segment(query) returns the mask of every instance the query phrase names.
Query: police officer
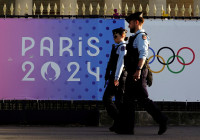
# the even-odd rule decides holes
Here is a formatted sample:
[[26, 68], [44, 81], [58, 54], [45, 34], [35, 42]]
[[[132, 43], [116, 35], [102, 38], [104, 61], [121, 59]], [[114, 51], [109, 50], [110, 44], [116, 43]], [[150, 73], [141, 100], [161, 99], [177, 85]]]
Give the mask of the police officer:
[[[113, 45], [112, 48], [110, 58], [106, 69], [105, 80], [106, 82], [108, 79], [108, 83], [104, 93], [103, 100], [103, 102], [105, 106], [109, 116], [114, 120], [114, 122], [113, 126], [109, 128], [111, 130], [109, 131], [114, 131], [115, 129], [116, 122], [115, 121], [117, 116], [119, 112], [118, 110], [120, 105], [123, 101], [123, 96], [125, 89], [125, 82], [127, 74], [124, 67], [124, 57], [126, 54], [126, 45], [125, 41], [126, 33], [125, 29], [119, 28], [112, 30], [114, 40], [117, 45]], [[115, 95], [115, 103], [113, 103], [113, 98]]]
[[159, 125], [159, 129], [158, 134], [161, 135], [167, 130], [167, 118], [158, 108], [152, 100], [148, 98], [147, 83], [147, 78], [148, 70], [147, 65], [148, 47], [150, 42], [148, 37], [143, 28], [142, 30], [142, 28], [144, 21], [142, 14], [142, 12], [137, 12], [133, 14], [132, 14], [126, 18], [126, 20], [129, 24], [130, 32], [135, 34], [129, 38], [129, 42], [126, 47], [127, 49], [127, 55], [125, 59], [125, 64], [127, 69], [128, 75], [126, 81], [126, 91], [124, 95], [124, 101], [122, 109], [120, 111], [119, 120], [120, 124], [115, 132], [121, 134], [133, 134], [134, 132], [134, 101], [137, 101], [139, 105], [141, 105], [153, 118]]

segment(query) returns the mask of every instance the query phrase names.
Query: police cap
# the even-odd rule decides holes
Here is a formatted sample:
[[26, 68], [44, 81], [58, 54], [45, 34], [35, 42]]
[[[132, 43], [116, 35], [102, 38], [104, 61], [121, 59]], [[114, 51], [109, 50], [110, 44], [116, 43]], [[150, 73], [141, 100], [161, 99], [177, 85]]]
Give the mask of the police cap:
[[125, 18], [127, 19], [125, 19], [128, 23], [132, 20], [138, 20], [139, 22], [143, 22], [144, 21], [143, 18], [143, 13], [141, 12], [136, 12], [132, 14]]
[[124, 31], [126, 33], [128, 31], [122, 28], [117, 28], [113, 30], [112, 31], [113, 35], [117, 34], [118, 32], [121, 36], [122, 35]]

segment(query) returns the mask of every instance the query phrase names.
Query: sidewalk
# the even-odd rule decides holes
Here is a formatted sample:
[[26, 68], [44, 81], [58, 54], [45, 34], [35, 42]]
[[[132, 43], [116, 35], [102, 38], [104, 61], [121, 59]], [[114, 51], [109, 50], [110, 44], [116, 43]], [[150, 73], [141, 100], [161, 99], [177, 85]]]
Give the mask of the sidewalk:
[[169, 126], [168, 130], [165, 134], [161, 136], [157, 135], [158, 126], [146, 126], [138, 127], [138, 125], [135, 129], [135, 135], [119, 135], [108, 131], [108, 127], [71, 127], [63, 126], [65, 127], [55, 126], [0, 126], [0, 140], [54, 140], [200, 140], [200, 126]]

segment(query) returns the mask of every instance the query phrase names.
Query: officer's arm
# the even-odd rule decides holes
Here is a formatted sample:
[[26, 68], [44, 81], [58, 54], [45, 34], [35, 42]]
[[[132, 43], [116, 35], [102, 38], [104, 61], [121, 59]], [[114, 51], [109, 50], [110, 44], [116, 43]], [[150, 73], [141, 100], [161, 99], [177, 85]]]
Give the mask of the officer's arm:
[[119, 55], [118, 59], [117, 64], [115, 75], [115, 80], [119, 80], [120, 77], [124, 66], [124, 56], [126, 55], [126, 51], [125, 46], [121, 46], [120, 48], [119, 46]]
[[138, 70], [143, 68], [143, 67], [145, 63], [146, 59], [140, 58], [138, 64]]
[[141, 33], [141, 35], [137, 37], [139, 37], [137, 44], [138, 48], [139, 56], [138, 68], [141, 68], [142, 69], [148, 55], [148, 47], [149, 43], [146, 37], [145, 39]]

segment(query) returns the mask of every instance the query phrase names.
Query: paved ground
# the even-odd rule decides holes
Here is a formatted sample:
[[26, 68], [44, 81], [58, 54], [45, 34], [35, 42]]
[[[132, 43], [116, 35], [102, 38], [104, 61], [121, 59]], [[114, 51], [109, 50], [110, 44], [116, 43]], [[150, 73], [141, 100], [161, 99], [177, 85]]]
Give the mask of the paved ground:
[[188, 126], [190, 127], [182, 126], [171, 126], [166, 133], [166, 134], [160, 136], [156, 134], [157, 132], [158, 127], [154, 126], [150, 126], [136, 127], [135, 130], [135, 135], [118, 135], [114, 133], [108, 131], [108, 127], [66, 127], [46, 126], [0, 126], [0, 140], [200, 140], [200, 126]]

